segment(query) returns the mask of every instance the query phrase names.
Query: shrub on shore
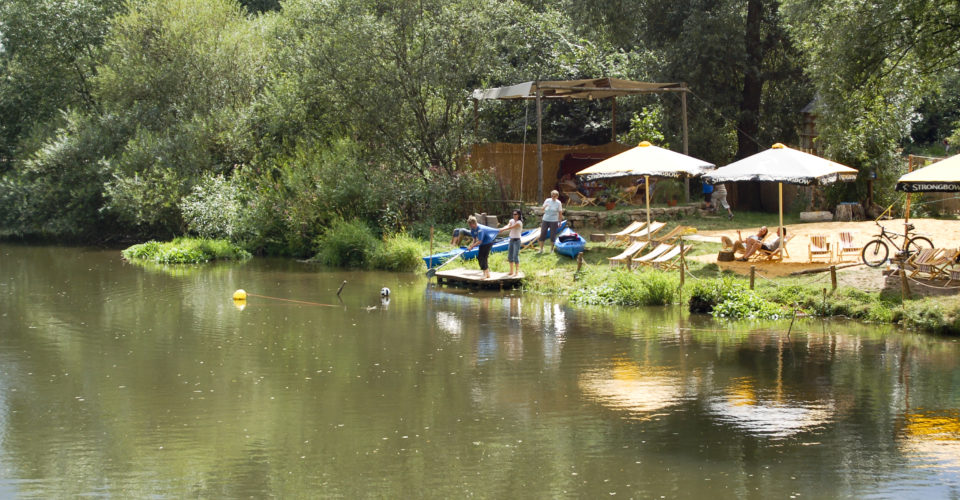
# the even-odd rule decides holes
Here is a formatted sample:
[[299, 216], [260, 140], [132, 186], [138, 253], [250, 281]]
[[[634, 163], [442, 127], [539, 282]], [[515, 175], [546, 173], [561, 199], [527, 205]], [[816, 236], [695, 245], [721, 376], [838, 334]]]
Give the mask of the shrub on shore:
[[177, 264], [200, 263], [215, 260], [241, 260], [251, 257], [250, 253], [226, 240], [181, 237], [168, 242], [151, 241], [141, 244], [134, 245], [122, 251], [124, 258], [131, 261], [142, 261], [166, 264]]
[[359, 220], [345, 221], [341, 219], [333, 222], [322, 234], [317, 240], [317, 253], [311, 260], [330, 266], [343, 267], [364, 267], [368, 265], [377, 251], [380, 243], [370, 228], [363, 222]]

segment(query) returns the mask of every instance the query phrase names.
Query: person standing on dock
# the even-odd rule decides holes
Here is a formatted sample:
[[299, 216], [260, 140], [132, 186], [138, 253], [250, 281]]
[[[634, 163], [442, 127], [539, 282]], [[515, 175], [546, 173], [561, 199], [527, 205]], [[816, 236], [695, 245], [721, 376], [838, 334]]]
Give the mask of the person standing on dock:
[[517, 276], [519, 273], [519, 255], [521, 243], [522, 223], [522, 214], [520, 209], [514, 209], [511, 218], [503, 228], [500, 228], [500, 231], [509, 230], [509, 238], [508, 255], [507, 259], [510, 267], [510, 271], [507, 276]]
[[492, 247], [496, 238], [500, 233], [500, 229], [478, 224], [476, 217], [472, 216], [467, 218], [473, 241], [467, 249], [468, 251], [479, 245], [479, 249], [477, 258], [481, 270], [483, 274], [483, 279], [490, 279], [490, 273], [488, 263], [488, 258]]
[[562, 204], [559, 200], [559, 191], [553, 190], [550, 198], [546, 199], [543, 204], [544, 213], [541, 224], [541, 230], [539, 238], [539, 253], [543, 252], [544, 242], [548, 234], [551, 240], [551, 244], [554, 250], [556, 241], [558, 235], [559, 225], [563, 215]]

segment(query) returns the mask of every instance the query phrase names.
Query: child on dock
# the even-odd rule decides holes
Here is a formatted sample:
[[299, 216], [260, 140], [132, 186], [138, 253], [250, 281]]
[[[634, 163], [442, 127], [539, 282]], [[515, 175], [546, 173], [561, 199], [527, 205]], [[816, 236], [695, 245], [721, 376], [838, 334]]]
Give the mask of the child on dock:
[[507, 276], [515, 276], [519, 274], [519, 256], [522, 228], [522, 214], [520, 209], [513, 210], [511, 218], [504, 227], [500, 228], [501, 232], [509, 229], [509, 238], [508, 255], [507, 259], [510, 267], [510, 270]]

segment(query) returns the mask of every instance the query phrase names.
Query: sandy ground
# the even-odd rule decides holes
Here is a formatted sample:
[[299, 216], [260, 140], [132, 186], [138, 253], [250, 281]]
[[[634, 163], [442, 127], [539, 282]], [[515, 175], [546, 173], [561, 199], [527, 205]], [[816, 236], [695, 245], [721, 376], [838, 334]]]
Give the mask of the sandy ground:
[[[703, 262], [715, 262], [723, 269], [747, 275], [751, 265], [757, 266], [757, 274], [765, 278], [785, 276], [798, 271], [828, 268], [832, 263], [838, 266], [837, 277], [840, 286], [852, 286], [866, 290], [880, 290], [883, 286], [884, 280], [880, 269], [869, 268], [861, 264], [848, 267], [841, 266], [855, 262], [852, 257], [846, 257], [844, 262], [838, 262], [835, 254], [832, 262], [810, 262], [808, 248], [810, 235], [827, 234], [832, 251], [837, 247], [840, 231], [853, 231], [855, 242], [862, 245], [880, 232], [874, 221], [857, 222], [825, 222], [792, 224], [786, 225], [788, 233], [795, 235], [786, 247], [788, 255], [782, 263], [744, 262], [716, 262], [716, 255], [704, 255], [690, 258]], [[951, 248], [960, 247], [960, 221], [946, 221], [931, 219], [910, 219], [915, 226], [914, 234], [922, 234], [930, 238], [936, 247]], [[689, 239], [720, 242], [720, 236], [726, 235], [735, 241], [738, 237], [735, 229], [734, 230], [702, 231]], [[903, 218], [881, 221], [887, 230], [903, 232], [904, 224]], [[797, 276], [800, 281], [818, 281], [830, 285], [828, 276], [824, 281], [825, 273]], [[757, 226], [740, 229], [744, 237], [757, 232]], [[776, 231], [775, 218], [772, 226], [768, 226], [772, 234]]]

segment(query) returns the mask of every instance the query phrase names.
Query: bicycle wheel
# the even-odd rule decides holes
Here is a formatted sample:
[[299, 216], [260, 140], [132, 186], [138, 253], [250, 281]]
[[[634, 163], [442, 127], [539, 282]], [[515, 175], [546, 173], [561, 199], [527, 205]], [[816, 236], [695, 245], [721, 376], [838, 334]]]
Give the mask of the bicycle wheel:
[[889, 248], [886, 243], [880, 240], [874, 240], [867, 243], [862, 250], [861, 256], [864, 263], [868, 266], [873, 267], [877, 267], [883, 264], [887, 260], [889, 253]]
[[922, 236], [917, 236], [910, 239], [906, 246], [908, 253], [912, 255], [918, 253], [920, 250], [934, 248], [932, 242], [929, 238]]

